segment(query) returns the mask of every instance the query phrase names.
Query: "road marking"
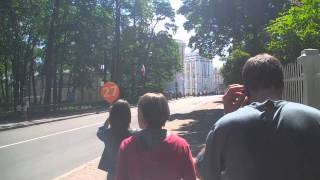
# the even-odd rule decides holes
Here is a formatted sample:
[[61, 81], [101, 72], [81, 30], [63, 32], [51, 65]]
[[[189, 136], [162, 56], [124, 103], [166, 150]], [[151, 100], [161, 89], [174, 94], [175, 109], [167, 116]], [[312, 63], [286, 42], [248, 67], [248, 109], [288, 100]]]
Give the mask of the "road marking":
[[57, 132], [52, 134], [47, 135], [34, 138], [18, 142], [2, 146], [0, 146], [0, 149], [16, 145], [25, 143], [41, 139], [53, 136], [62, 134], [78, 130], [91, 127], [103, 124], [103, 123], [99, 122], [101, 123], [97, 123], [83, 126], [77, 128], [71, 129], [64, 131]]

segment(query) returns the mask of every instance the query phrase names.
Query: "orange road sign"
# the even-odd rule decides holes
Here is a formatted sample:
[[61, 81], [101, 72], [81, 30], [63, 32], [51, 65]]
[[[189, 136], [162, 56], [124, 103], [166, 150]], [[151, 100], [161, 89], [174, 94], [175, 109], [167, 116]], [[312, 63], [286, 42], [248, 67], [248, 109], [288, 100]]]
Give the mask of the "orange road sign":
[[102, 86], [100, 88], [100, 96], [105, 100], [110, 103], [111, 103], [118, 99], [120, 92], [119, 88], [116, 83], [112, 82], [108, 82], [106, 83]]

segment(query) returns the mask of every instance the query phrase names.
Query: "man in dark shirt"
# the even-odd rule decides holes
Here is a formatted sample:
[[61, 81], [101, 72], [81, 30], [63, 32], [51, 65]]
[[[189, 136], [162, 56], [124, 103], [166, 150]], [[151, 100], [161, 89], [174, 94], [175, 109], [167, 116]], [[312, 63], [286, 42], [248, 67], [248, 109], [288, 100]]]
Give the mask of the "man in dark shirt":
[[[198, 172], [204, 180], [218, 180], [222, 179], [235, 180], [320, 180], [320, 111], [311, 107], [282, 100], [281, 99], [284, 84], [281, 63], [273, 56], [266, 54], [260, 54], [248, 60], [243, 68], [242, 75], [244, 81], [244, 85], [231, 85], [224, 96], [223, 100], [224, 104], [224, 109], [227, 114], [217, 121], [207, 137], [206, 146], [199, 154], [197, 158], [197, 166]], [[251, 104], [242, 107], [245, 102]]]

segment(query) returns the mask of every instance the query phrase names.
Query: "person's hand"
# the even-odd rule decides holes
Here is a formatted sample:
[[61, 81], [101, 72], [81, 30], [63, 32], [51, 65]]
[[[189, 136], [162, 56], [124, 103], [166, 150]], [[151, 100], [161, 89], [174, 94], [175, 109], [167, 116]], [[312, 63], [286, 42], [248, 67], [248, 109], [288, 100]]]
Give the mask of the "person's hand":
[[246, 96], [244, 92], [244, 88], [243, 85], [235, 84], [231, 84], [233, 85], [229, 85], [228, 88], [223, 97], [224, 111], [225, 113], [229, 113], [234, 111], [241, 107], [245, 102], [243, 101], [246, 101]]

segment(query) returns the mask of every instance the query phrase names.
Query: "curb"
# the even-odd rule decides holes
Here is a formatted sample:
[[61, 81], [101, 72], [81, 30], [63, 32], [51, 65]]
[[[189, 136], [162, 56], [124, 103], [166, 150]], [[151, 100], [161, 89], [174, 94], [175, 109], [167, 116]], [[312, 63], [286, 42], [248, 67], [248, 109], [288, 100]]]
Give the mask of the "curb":
[[39, 120], [25, 121], [17, 123], [13, 123], [2, 125], [0, 125], [0, 132], [14, 129], [22, 128], [37, 125], [44, 124], [48, 123], [55, 122], [72, 119], [80, 117], [90, 116], [91, 115], [103, 113], [108, 112], [108, 110], [103, 110], [105, 111], [98, 111], [94, 113], [87, 113], [79, 115], [67, 116], [59, 118], [57, 118], [49, 120]]
[[[0, 132], [3, 131], [11, 130], [21, 128], [37, 125], [39, 125], [53, 122], [57, 122], [76, 118], [88, 116], [96, 114], [108, 112], [110, 110], [108, 109], [106, 110], [99, 111], [92, 113], [85, 113], [80, 115], [76, 115], [66, 116], [59, 118], [52, 118], [52, 120], [42, 120], [40, 119], [38, 120], [24, 121], [16, 123], [11, 123], [0, 125]], [[173, 102], [180, 99], [171, 99], [167, 101], [169, 102]], [[135, 105], [130, 104], [130, 108], [134, 108], [137, 106]]]
[[73, 174], [74, 173], [78, 172], [79, 171], [88, 166], [88, 165], [101, 158], [101, 156], [100, 156], [96, 158], [91, 160], [80, 166], [75, 168], [68, 172], [60, 176], [53, 179], [54, 180], [58, 180], [63, 179]]

